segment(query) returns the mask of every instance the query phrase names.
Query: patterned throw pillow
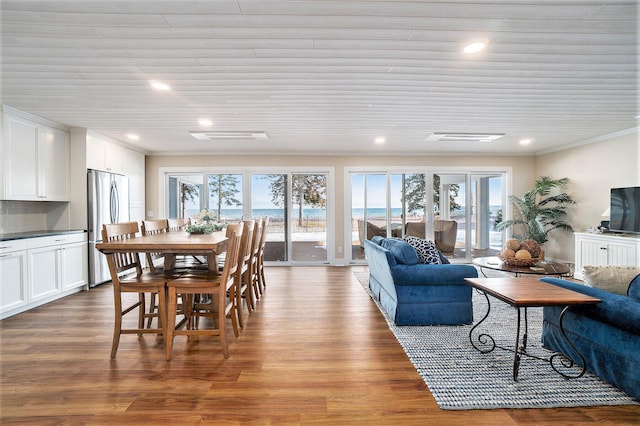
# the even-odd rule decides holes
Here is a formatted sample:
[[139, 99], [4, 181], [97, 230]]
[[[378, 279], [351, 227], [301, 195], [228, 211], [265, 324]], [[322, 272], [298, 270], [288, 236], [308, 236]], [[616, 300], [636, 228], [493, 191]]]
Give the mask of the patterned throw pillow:
[[440, 257], [439, 252], [434, 242], [429, 240], [422, 239], [414, 236], [409, 235], [405, 235], [404, 240], [414, 247], [418, 255], [419, 259], [419, 263], [428, 264], [441, 264], [442, 262]]

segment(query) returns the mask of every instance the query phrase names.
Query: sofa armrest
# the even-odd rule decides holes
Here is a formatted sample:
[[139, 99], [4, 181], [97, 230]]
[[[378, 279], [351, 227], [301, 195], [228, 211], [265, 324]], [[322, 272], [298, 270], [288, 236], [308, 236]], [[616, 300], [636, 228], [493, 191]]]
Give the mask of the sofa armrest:
[[577, 283], [555, 278], [542, 278], [541, 281], [581, 293], [598, 298], [602, 301], [596, 305], [580, 306], [575, 306], [571, 308], [571, 312], [589, 317], [628, 332], [640, 335], [640, 303], [630, 297], [616, 294]]
[[397, 264], [391, 268], [391, 274], [395, 285], [412, 286], [435, 285], [465, 285], [464, 278], [474, 278], [478, 276], [476, 268], [470, 265], [450, 264], [427, 264], [405, 265]]

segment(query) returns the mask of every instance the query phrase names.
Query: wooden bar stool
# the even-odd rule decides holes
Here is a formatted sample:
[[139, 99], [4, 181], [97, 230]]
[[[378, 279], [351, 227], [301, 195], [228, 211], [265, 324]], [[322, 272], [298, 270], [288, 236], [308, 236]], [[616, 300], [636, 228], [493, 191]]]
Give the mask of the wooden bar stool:
[[[115, 313], [114, 330], [111, 353], [111, 358], [115, 358], [119, 344], [121, 334], [137, 334], [141, 336], [146, 333], [165, 334], [165, 284], [172, 278], [161, 274], [144, 271], [137, 252], [131, 253], [112, 253], [106, 255], [113, 284]], [[103, 241], [111, 241], [133, 238], [139, 230], [137, 222], [128, 222], [115, 224], [104, 224], [102, 231]], [[122, 324], [123, 317], [138, 308], [138, 328], [123, 329]], [[145, 306], [145, 293], [158, 294], [158, 311], [151, 313], [146, 313]], [[123, 293], [137, 293], [139, 300], [127, 307], [123, 307]], [[144, 328], [144, 319], [158, 317], [158, 328]], [[125, 272], [130, 274], [121, 277]]]
[[[232, 321], [237, 329], [237, 319], [234, 311], [235, 299], [227, 294], [233, 294], [233, 287], [235, 283], [235, 273], [238, 267], [238, 260], [240, 244], [244, 224], [231, 224], [227, 226], [230, 236], [228, 240], [225, 263], [221, 275], [214, 271], [188, 273], [167, 283], [168, 291], [168, 323], [165, 341], [166, 360], [172, 360], [173, 339], [177, 335], [197, 336], [208, 335], [219, 336], [225, 359], [229, 357], [226, 328], [226, 318], [230, 316]], [[211, 296], [210, 303], [203, 303], [195, 304], [185, 303], [186, 329], [175, 329], [178, 294], [182, 294], [183, 298], [206, 294]], [[210, 329], [192, 329], [192, 316], [211, 318], [214, 326]]]

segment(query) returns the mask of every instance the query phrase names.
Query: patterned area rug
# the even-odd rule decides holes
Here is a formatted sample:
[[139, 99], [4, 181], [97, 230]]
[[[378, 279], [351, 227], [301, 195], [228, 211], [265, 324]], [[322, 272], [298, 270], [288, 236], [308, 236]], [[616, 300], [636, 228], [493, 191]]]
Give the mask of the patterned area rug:
[[[496, 348], [492, 353], [482, 354], [472, 347], [469, 340], [469, 332], [472, 326], [396, 326], [380, 308], [390, 328], [430, 390], [441, 409], [450, 410], [513, 408], [542, 408], [610, 405], [640, 405], [640, 403], [621, 391], [588, 372], [580, 379], [566, 380], [554, 371], [548, 363], [538, 359], [526, 357], [522, 358], [517, 382], [512, 380], [513, 352]], [[498, 345], [507, 348], [513, 348], [515, 341], [517, 313], [514, 308], [490, 296], [491, 314], [480, 328], [492, 336]], [[546, 360], [552, 352], [541, 347], [542, 308], [528, 308], [529, 327], [527, 352]], [[474, 290], [473, 300], [474, 310], [474, 321], [480, 321], [487, 311], [487, 303], [484, 296]], [[369, 295], [368, 273], [359, 272], [354, 274]]]

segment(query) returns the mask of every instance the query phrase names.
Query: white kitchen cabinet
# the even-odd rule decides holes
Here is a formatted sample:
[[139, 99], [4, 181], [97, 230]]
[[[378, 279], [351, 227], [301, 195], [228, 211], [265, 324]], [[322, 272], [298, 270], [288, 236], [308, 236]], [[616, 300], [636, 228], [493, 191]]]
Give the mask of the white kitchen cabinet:
[[39, 185], [38, 198], [48, 201], [70, 201], [70, 196], [69, 162], [70, 152], [69, 133], [55, 129], [47, 128], [40, 128], [40, 137], [41, 139], [39, 147]]
[[88, 253], [87, 236], [83, 233], [76, 234], [66, 234], [28, 239], [28, 247], [29, 283], [28, 287], [29, 301], [34, 302], [54, 296], [67, 290], [81, 286], [86, 285], [88, 281]]
[[77, 291], [88, 284], [88, 246], [86, 233], [64, 233], [49, 236], [0, 241], [0, 297], [0, 318], [4, 318], [54, 300]]
[[575, 233], [575, 253], [576, 257], [574, 277], [581, 280], [584, 280], [584, 266], [608, 266], [612, 265], [621, 266], [635, 266], [640, 265], [640, 238], [633, 236], [624, 236], [612, 234]]
[[29, 270], [27, 291], [29, 300], [35, 302], [49, 297], [55, 295], [60, 292], [60, 285], [59, 281], [60, 270], [59, 245], [50, 245], [52, 246], [36, 247], [28, 249], [28, 260]]
[[126, 175], [130, 175], [132, 172], [137, 173], [139, 170], [141, 160], [144, 171], [144, 156], [145, 155], [121, 145], [112, 139], [94, 132], [88, 131], [86, 135], [86, 158], [87, 168]]
[[27, 291], [27, 257], [26, 242], [22, 240], [0, 241], [0, 314], [6, 312], [24, 307], [28, 304]]
[[88, 284], [88, 268], [84, 266], [88, 264], [88, 245], [86, 241], [61, 245], [61, 288], [62, 292], [84, 286]]
[[3, 166], [1, 192], [1, 200], [46, 201], [69, 201], [70, 197], [69, 184], [69, 133], [41, 123], [24, 117], [18, 113], [12, 113], [6, 106], [3, 110], [3, 137], [1, 146]]

